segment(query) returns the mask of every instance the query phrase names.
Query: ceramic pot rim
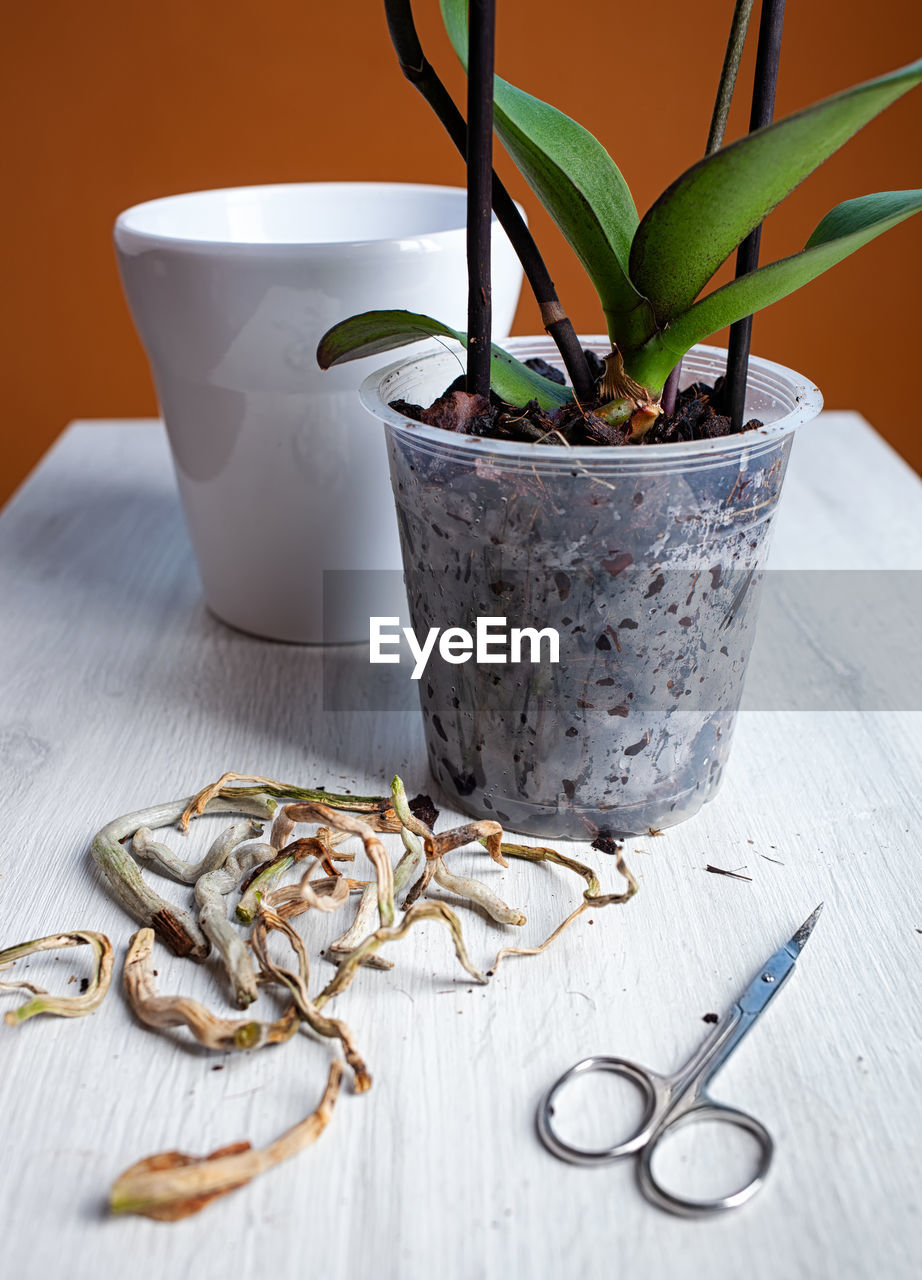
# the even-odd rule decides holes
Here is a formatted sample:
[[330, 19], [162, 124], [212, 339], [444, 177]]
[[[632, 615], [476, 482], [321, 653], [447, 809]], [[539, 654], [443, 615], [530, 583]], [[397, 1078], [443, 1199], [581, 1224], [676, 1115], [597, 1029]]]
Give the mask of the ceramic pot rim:
[[[176, 192], [136, 204], [119, 213], [114, 223], [114, 236], [117, 247], [123, 253], [131, 254], [154, 248], [180, 253], [187, 252], [217, 256], [245, 252], [269, 258], [297, 252], [299, 259], [323, 260], [332, 254], [373, 256], [411, 249], [436, 249], [466, 238], [466, 193], [464, 188], [449, 185], [376, 181], [324, 181], [301, 183], [271, 183]], [[275, 240], [211, 238], [153, 229], [144, 222], [157, 207], [222, 197], [300, 195], [305, 193], [320, 195], [327, 193], [341, 198], [416, 194], [423, 199], [449, 196], [458, 198], [459, 212], [457, 225], [392, 236], [334, 240], [286, 239]]]

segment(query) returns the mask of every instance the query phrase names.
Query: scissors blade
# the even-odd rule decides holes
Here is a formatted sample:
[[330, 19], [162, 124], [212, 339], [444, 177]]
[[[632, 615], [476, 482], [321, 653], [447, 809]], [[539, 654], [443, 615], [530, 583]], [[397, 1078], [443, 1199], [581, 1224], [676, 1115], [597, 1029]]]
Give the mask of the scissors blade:
[[793, 935], [787, 945], [788, 950], [793, 952], [795, 959], [800, 954], [814, 927], [823, 908], [824, 904], [820, 903], [810, 916]]
[[749, 1023], [762, 1012], [784, 982], [789, 977], [822, 909], [822, 902], [786, 944], [778, 949], [765, 963], [758, 974], [737, 1003], [746, 1019]]

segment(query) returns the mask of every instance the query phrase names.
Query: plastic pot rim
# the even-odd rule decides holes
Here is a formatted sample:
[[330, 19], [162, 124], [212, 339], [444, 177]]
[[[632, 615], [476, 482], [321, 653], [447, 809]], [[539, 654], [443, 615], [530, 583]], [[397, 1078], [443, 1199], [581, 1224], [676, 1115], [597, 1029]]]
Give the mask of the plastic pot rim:
[[[663, 463], [689, 463], [711, 461], [761, 446], [768, 448], [820, 414], [824, 398], [816, 385], [784, 365], [756, 356], [750, 356], [747, 397], [754, 391], [788, 403], [778, 418], [752, 430], [715, 439], [647, 445], [599, 446], [582, 445], [567, 447], [463, 435], [411, 420], [390, 407], [389, 401], [399, 397], [397, 385], [400, 376], [413, 369], [433, 370], [444, 364], [446, 386], [463, 366], [458, 359], [464, 348], [454, 344], [450, 347], [399, 360], [367, 376], [359, 389], [364, 408], [390, 427], [439, 451], [492, 458], [506, 463], [601, 464], [627, 469], [638, 466], [654, 468]], [[726, 365], [727, 349], [700, 344], [687, 353], [683, 367], [686, 374], [719, 376]], [[545, 335], [509, 337], [503, 345], [510, 355], [559, 358], [555, 343]], [[604, 335], [580, 336], [580, 343], [604, 354], [612, 345]], [[759, 416], [759, 409], [747, 402], [747, 416]], [[702, 359], [713, 367], [694, 370]]]

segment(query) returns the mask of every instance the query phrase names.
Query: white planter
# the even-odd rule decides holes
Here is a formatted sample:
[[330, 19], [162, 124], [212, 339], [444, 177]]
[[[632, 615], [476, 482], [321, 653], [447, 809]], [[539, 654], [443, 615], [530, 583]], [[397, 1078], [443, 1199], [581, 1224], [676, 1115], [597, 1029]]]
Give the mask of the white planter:
[[[322, 617], [323, 570], [398, 569], [401, 562], [383, 435], [361, 410], [356, 390], [377, 361], [368, 359], [322, 373], [316, 364], [315, 348], [325, 329], [356, 312], [378, 308], [424, 311], [456, 327], [466, 327], [465, 191], [455, 188], [389, 183], [318, 183], [205, 191], [155, 200], [123, 212], [115, 223], [115, 241], [124, 290], [149, 361], [172, 449], [182, 501], [209, 608], [227, 623], [254, 634], [291, 642], [356, 641], [367, 637], [367, 608], [341, 601], [336, 616]], [[494, 222], [494, 331], [501, 338], [511, 327], [521, 283], [521, 268], [502, 230]]]

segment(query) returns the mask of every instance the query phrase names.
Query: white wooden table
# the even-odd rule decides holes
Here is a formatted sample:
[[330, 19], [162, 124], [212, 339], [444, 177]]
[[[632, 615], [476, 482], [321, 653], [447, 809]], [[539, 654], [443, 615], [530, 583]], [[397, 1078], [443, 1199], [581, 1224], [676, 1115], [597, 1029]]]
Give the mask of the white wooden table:
[[[341, 1280], [591, 1277], [907, 1277], [917, 1275], [922, 1134], [920, 1119], [922, 716], [902, 711], [745, 712], [722, 794], [690, 823], [626, 847], [642, 889], [630, 904], [585, 917], [544, 957], [508, 960], [487, 989], [462, 980], [447, 938], [431, 927], [392, 950], [393, 972], [363, 971], [336, 1011], [349, 1021], [375, 1075], [370, 1094], [343, 1093], [330, 1127], [314, 1148], [175, 1226], [107, 1216], [106, 1193], [116, 1174], [142, 1156], [173, 1148], [202, 1153], [244, 1137], [262, 1146], [313, 1108], [325, 1080], [330, 1049], [303, 1036], [279, 1049], [218, 1057], [134, 1023], [117, 981], [97, 1014], [75, 1022], [40, 1017], [15, 1030], [0, 1024], [0, 1209], [4, 1276], [141, 1280], [243, 1275]], [[162, 432], [156, 423], [74, 423], [0, 518], [0, 946], [76, 926], [107, 931], [121, 959], [133, 926], [105, 892], [87, 855], [90, 835], [115, 814], [192, 792], [228, 768], [357, 791], [378, 791], [396, 769], [413, 789], [429, 789], [417, 712], [323, 712], [317, 651], [260, 642], [226, 629], [203, 610]], [[639, 1197], [630, 1163], [589, 1170], [557, 1163], [535, 1140], [532, 1115], [543, 1087], [578, 1056], [610, 1051], [670, 1070], [708, 1031], [702, 1015], [725, 1009], [764, 958], [824, 899], [827, 908], [791, 982], [721, 1075], [715, 1094], [756, 1114], [777, 1138], [771, 1182], [751, 1206], [715, 1221], [671, 1219]], [[855, 414], [827, 414], [798, 439], [780, 512], [775, 566], [922, 569], [922, 484]], [[482, 868], [509, 901], [529, 907], [528, 938], [541, 938], [580, 892], [571, 878], [516, 865], [500, 876], [472, 853], [454, 865]], [[210, 971], [172, 958], [158, 945], [159, 989], [202, 995], [220, 1009], [220, 988]], [[61, 990], [88, 971], [83, 949], [32, 961], [28, 976]], [[464, 913], [474, 960], [489, 964], [501, 932]], [[343, 925], [301, 917], [313, 955]], [[582, 846], [568, 846], [615, 884], [611, 860]], [[744, 871], [751, 883], [705, 874], [706, 862]], [[183, 850], [200, 849], [217, 829], [203, 822]], [[336, 655], [346, 671], [363, 657], [356, 648]], [[319, 960], [313, 982], [332, 971]]]

